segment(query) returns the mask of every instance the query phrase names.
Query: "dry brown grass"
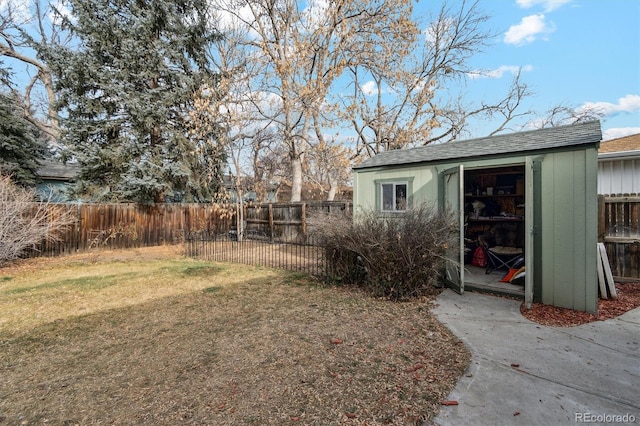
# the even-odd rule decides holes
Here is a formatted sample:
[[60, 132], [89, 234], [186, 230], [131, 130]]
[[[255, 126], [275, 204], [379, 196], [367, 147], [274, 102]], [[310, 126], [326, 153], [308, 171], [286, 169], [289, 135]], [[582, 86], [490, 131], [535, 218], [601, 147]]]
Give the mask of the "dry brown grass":
[[430, 315], [428, 299], [400, 304], [372, 298], [354, 292], [321, 286], [303, 275], [230, 264], [215, 264], [185, 259], [173, 254], [172, 260], [131, 254], [104, 255], [94, 264], [77, 257], [48, 260], [39, 259], [0, 270], [0, 424], [323, 424], [412, 424], [431, 419], [469, 362], [469, 354], [462, 344]]

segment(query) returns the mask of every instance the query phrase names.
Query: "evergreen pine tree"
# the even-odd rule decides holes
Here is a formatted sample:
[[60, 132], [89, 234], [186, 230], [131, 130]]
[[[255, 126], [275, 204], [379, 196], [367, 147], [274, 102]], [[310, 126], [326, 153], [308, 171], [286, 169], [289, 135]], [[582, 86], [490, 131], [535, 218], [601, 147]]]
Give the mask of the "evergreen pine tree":
[[48, 62], [56, 75], [61, 106], [66, 116], [63, 121], [63, 141], [80, 164], [79, 192], [104, 199], [144, 203], [171, 201], [210, 201], [221, 185], [221, 170], [225, 161], [224, 150], [216, 144], [215, 134], [210, 134], [204, 141], [187, 133], [189, 110], [193, 93], [204, 84], [210, 84], [215, 77], [209, 66], [207, 54], [209, 43], [218, 35], [209, 25], [206, 0], [69, 0], [73, 18], [67, 19], [65, 25], [79, 41], [76, 46], [46, 52]]
[[14, 182], [22, 186], [32, 186], [37, 183], [38, 177], [36, 173], [39, 166], [38, 160], [43, 159], [47, 152], [45, 143], [37, 137], [36, 129], [17, 113], [18, 109], [13, 99], [5, 94], [0, 94], [0, 174], [11, 177]]

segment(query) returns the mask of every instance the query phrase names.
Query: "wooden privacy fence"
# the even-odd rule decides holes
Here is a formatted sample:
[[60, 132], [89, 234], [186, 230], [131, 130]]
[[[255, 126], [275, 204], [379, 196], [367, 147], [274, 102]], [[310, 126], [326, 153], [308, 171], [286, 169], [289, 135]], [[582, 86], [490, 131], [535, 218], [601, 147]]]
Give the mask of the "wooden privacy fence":
[[640, 194], [621, 194], [619, 195], [600, 195], [598, 201], [598, 236], [599, 242], [604, 243], [614, 278], [618, 281], [639, 281], [640, 275]]
[[[217, 236], [237, 236], [236, 217], [236, 207], [232, 205], [200, 204], [159, 204], [149, 205], [127, 204], [49, 204], [47, 214], [52, 217], [67, 213], [75, 219], [74, 223], [58, 234], [56, 240], [43, 243], [28, 253], [29, 256], [50, 255], [80, 252], [98, 248], [118, 249], [183, 243], [188, 235], [198, 234], [200, 239], [212, 240]], [[306, 203], [250, 204], [244, 206], [242, 217], [245, 223], [243, 235], [253, 238], [271, 242], [305, 244], [314, 244], [310, 237], [310, 227], [308, 219], [313, 212], [343, 210], [350, 211], [352, 203], [338, 202], [314, 202]], [[34, 212], [38, 207], [34, 204]]]
[[[75, 218], [75, 222], [58, 235], [57, 241], [44, 243], [27, 254], [33, 256], [81, 252], [96, 248], [127, 248], [181, 243], [188, 240], [192, 247], [194, 255], [206, 254], [209, 259], [216, 246], [206, 247], [206, 241], [237, 240], [236, 217], [235, 207], [207, 204], [157, 204], [148, 206], [133, 204], [51, 204], [49, 209], [52, 216], [68, 212]], [[598, 206], [598, 241], [604, 243], [614, 277], [619, 281], [640, 280], [640, 194], [599, 195]], [[313, 230], [309, 218], [316, 212], [351, 211], [353, 205], [348, 202], [312, 202], [300, 203], [250, 204], [243, 208], [243, 237], [252, 242], [259, 241], [274, 244], [295, 244], [299, 246], [314, 246]], [[268, 264], [295, 264], [293, 260], [284, 260], [286, 253], [291, 254], [291, 259], [317, 257], [316, 252], [301, 256], [281, 247], [275, 251], [281, 254]], [[262, 253], [258, 258], [265, 264], [267, 253]], [[245, 259], [256, 259], [253, 254]], [[235, 258], [243, 258], [237, 253]], [[293, 269], [305, 269], [299, 266]], [[199, 243], [197, 248], [192, 244]]]
[[224, 232], [232, 225], [234, 213], [217, 205], [205, 204], [157, 204], [153, 205], [121, 204], [52, 204], [48, 206], [50, 216], [55, 216], [67, 212], [75, 219], [74, 223], [58, 234], [56, 240], [43, 243], [27, 254], [34, 256], [81, 252], [96, 248], [128, 248], [182, 243], [187, 233], [196, 230], [203, 230], [209, 233]]
[[285, 203], [263, 204], [252, 204], [245, 206], [243, 218], [246, 223], [246, 235], [267, 238], [272, 241], [300, 243], [313, 245], [312, 226], [309, 220], [310, 216], [320, 213], [329, 213], [339, 211], [350, 213], [352, 208], [352, 202], [310, 202], [308, 203]]

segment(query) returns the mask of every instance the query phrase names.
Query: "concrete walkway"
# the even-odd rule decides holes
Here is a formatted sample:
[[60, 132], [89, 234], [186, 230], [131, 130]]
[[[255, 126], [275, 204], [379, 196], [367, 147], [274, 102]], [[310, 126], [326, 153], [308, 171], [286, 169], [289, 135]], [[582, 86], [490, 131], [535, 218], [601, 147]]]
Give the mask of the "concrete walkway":
[[[467, 292], [463, 296], [446, 289], [438, 298], [434, 313], [454, 334], [462, 339], [473, 354], [471, 365], [447, 399], [459, 401], [458, 406], [442, 406], [440, 413], [433, 422], [437, 425], [535, 425], [606, 424], [640, 424], [640, 307], [615, 319], [571, 327], [547, 327], [529, 321], [519, 313], [520, 301]], [[597, 417], [618, 415], [627, 417]]]

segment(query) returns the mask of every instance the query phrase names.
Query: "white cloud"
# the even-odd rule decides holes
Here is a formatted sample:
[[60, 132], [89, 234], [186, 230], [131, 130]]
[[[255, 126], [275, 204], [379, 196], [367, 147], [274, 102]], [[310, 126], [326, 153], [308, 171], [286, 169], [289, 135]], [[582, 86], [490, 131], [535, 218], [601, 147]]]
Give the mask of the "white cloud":
[[516, 3], [522, 8], [530, 8], [536, 5], [540, 5], [544, 8], [545, 12], [548, 12], [559, 8], [565, 4], [569, 3], [573, 0], [516, 0]]
[[553, 25], [550, 25], [545, 22], [545, 14], [537, 14], [524, 17], [521, 21], [520, 24], [511, 26], [504, 36], [504, 42], [508, 44], [520, 45], [533, 42], [539, 36], [548, 34], [554, 31]]
[[246, 30], [247, 26], [246, 23], [250, 23], [255, 21], [251, 8], [247, 5], [240, 7], [235, 7], [230, 0], [220, 0], [212, 2], [214, 13], [213, 13], [215, 24], [221, 30], [225, 31], [241, 29]]
[[640, 133], [640, 127], [627, 127], [623, 128], [611, 128], [603, 131], [603, 141], [619, 138], [631, 135]]
[[361, 85], [361, 89], [364, 94], [368, 96], [378, 94], [378, 89], [376, 83], [373, 81], [369, 81]]
[[49, 15], [49, 18], [54, 24], [59, 25], [61, 24], [61, 17], [65, 17], [73, 22], [76, 20], [72, 14], [71, 8], [65, 0], [59, 0], [52, 5], [57, 11], [61, 15], [60, 16], [52, 11]]
[[502, 78], [504, 74], [509, 73], [515, 76], [520, 70], [523, 72], [529, 72], [533, 70], [533, 66], [531, 65], [520, 66], [510, 65], [504, 65], [492, 70], [476, 70], [467, 74], [471, 79], [488, 78]]
[[618, 103], [600, 102], [587, 102], [578, 108], [578, 110], [589, 110], [598, 112], [606, 116], [612, 115], [618, 113], [625, 113], [640, 112], [640, 95], [631, 95], [631, 94], [618, 99]]
[[324, 26], [329, 12], [331, 7], [331, 3], [326, 0], [308, 0], [306, 7], [302, 12], [303, 17], [306, 24], [312, 28], [318, 28]]
[[427, 47], [432, 48], [449, 45], [454, 35], [456, 26], [454, 21], [450, 18], [447, 18], [442, 21], [439, 20], [430, 24], [424, 31], [425, 41]]

